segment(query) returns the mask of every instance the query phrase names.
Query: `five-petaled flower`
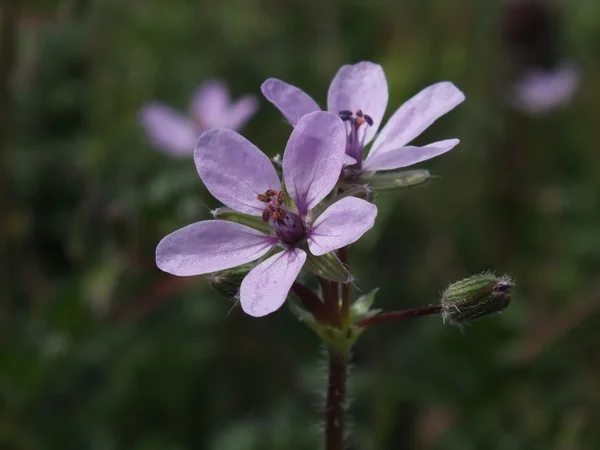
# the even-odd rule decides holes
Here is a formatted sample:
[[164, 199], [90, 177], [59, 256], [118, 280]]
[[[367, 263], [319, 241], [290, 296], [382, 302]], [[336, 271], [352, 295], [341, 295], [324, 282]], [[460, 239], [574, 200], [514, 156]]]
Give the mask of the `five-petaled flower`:
[[[436, 120], [462, 102], [465, 98], [462, 92], [450, 82], [441, 82], [427, 87], [405, 103], [394, 113], [375, 140], [368, 155], [363, 162], [364, 147], [372, 141], [381, 123], [388, 101], [388, 88], [386, 78], [381, 66], [370, 62], [361, 62], [353, 65], [344, 65], [337, 72], [329, 88], [327, 102], [328, 110], [339, 115], [345, 121], [347, 134], [346, 164], [354, 169], [350, 173], [397, 169], [424, 161], [449, 151], [459, 143], [459, 139], [448, 139], [420, 147], [405, 145], [418, 136]], [[264, 82], [261, 88], [266, 98], [276, 106], [294, 127], [305, 113], [321, 110], [317, 103], [308, 95], [296, 87], [274, 78], [270, 78]]]
[[140, 115], [140, 122], [149, 135], [154, 146], [173, 156], [184, 156], [191, 155], [200, 135], [204, 131], [216, 128], [239, 129], [254, 115], [258, 107], [258, 101], [254, 95], [245, 95], [232, 103], [227, 87], [221, 80], [211, 80], [204, 83], [195, 91], [190, 108], [190, 117], [186, 116], [165, 105], [158, 103], [151, 103], [142, 109]]
[[[261, 217], [270, 224], [271, 234], [265, 234], [242, 224], [221, 220], [202, 221], [185, 227], [165, 237], [159, 244], [156, 251], [156, 260], [159, 268], [174, 275], [187, 276], [210, 273], [230, 268], [259, 259], [273, 249], [283, 249], [256, 265], [242, 281], [240, 288], [240, 303], [245, 312], [256, 317], [263, 316], [277, 310], [284, 302], [291, 287], [307, 258], [306, 249], [316, 256], [320, 256], [354, 242], [373, 226], [377, 211], [376, 207], [368, 202], [354, 197], [346, 197], [334, 203], [313, 220], [311, 210], [334, 189], [342, 169], [345, 153], [346, 132], [342, 120], [335, 114], [320, 111], [309, 114], [298, 120], [287, 144], [282, 161], [285, 191], [269, 158], [256, 147], [234, 131], [222, 129], [207, 131], [200, 138], [194, 154], [195, 163], [200, 177], [213, 196], [227, 206], [241, 213]], [[294, 205], [285, 200], [286, 191]]]

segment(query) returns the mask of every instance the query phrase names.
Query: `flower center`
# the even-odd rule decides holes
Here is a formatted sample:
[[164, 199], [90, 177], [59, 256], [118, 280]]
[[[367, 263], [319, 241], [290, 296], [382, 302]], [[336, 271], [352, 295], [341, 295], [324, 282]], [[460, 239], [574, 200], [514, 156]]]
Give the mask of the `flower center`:
[[263, 194], [258, 194], [257, 199], [266, 204], [262, 214], [262, 220], [267, 223], [270, 223], [277, 236], [282, 243], [291, 246], [296, 245], [305, 238], [306, 232], [304, 224], [301, 217], [296, 214], [289, 211], [285, 204], [285, 195], [283, 191], [278, 191], [270, 189]]
[[348, 110], [343, 110], [339, 112], [339, 116], [346, 125], [347, 134], [346, 153], [357, 161], [357, 165], [359, 169], [362, 164], [362, 157], [364, 150], [364, 145], [367, 127], [373, 126], [373, 121], [371, 117], [359, 109], [355, 112]]

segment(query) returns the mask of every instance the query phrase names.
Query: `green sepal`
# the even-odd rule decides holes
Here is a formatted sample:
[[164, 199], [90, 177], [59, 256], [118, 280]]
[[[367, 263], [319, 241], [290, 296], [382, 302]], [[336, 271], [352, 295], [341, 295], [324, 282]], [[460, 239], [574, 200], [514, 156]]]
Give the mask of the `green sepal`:
[[402, 190], [411, 188], [422, 185], [434, 178], [427, 169], [417, 169], [416, 170], [400, 171], [389, 171], [369, 172], [361, 174], [354, 182], [358, 184], [365, 184], [377, 191], [386, 190]]
[[223, 220], [235, 222], [253, 228], [266, 234], [270, 234], [271, 230], [268, 223], [263, 222], [261, 218], [259, 217], [241, 213], [227, 207], [221, 207], [212, 211], [213, 217], [218, 220]]
[[375, 300], [375, 297], [379, 289], [380, 288], [375, 288], [369, 293], [358, 298], [351, 306], [350, 311], [350, 315], [349, 319], [350, 323], [355, 323], [359, 321], [373, 316], [381, 312], [381, 309], [371, 309], [372, 306]]
[[316, 256], [307, 250], [306, 267], [319, 277], [332, 281], [347, 283], [353, 279], [348, 271], [338, 258], [334, 251], [321, 256]]
[[237, 296], [242, 281], [249, 272], [256, 264], [256, 262], [251, 262], [243, 265], [217, 272], [211, 273], [208, 278], [213, 288], [222, 295], [227, 298], [233, 298]]

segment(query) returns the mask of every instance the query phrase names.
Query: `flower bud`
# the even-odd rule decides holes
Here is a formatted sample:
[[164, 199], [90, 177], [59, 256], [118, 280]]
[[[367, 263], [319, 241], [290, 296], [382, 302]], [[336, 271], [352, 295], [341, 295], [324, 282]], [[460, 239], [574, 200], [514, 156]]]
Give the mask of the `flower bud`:
[[227, 298], [231, 299], [237, 296], [242, 281], [248, 273], [254, 266], [254, 264], [250, 263], [230, 269], [212, 273], [209, 277], [209, 280], [213, 288], [219, 293]]
[[388, 190], [403, 190], [426, 184], [434, 177], [427, 170], [421, 169], [413, 170], [400, 170], [390, 171], [372, 172], [361, 174], [356, 181], [358, 183], [364, 183], [377, 191]]
[[485, 272], [462, 280], [452, 284], [442, 294], [441, 304], [443, 321], [452, 324], [459, 325], [500, 311], [506, 308], [510, 302], [515, 283], [506, 275], [498, 277], [491, 273]]
[[221, 207], [211, 211], [214, 219], [220, 220], [225, 220], [245, 225], [267, 234], [271, 233], [269, 225], [263, 222], [260, 217], [244, 214], [227, 207]]

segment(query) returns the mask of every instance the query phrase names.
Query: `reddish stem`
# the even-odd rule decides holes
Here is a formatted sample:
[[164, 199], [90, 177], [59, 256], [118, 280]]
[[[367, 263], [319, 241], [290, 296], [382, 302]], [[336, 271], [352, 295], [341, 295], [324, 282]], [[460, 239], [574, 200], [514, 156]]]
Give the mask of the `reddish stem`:
[[347, 357], [329, 348], [329, 372], [326, 405], [325, 444], [325, 450], [342, 450], [343, 448], [345, 400], [347, 372]]
[[331, 283], [327, 280], [321, 277], [317, 277], [321, 285], [323, 298], [324, 303], [329, 312], [333, 322], [333, 325], [337, 326], [341, 326], [341, 321], [338, 303], [337, 302], [337, 295], [335, 297], [331, 287]]
[[360, 327], [365, 327], [384, 322], [407, 319], [408, 318], [437, 314], [441, 312], [441, 305], [430, 305], [428, 306], [398, 311], [393, 311], [379, 314], [362, 320], [355, 324]]
[[313, 290], [298, 282], [294, 282], [291, 289], [294, 294], [301, 300], [305, 308], [309, 310], [317, 321], [321, 323], [330, 323], [335, 320], [331, 315], [325, 304], [318, 297]]

